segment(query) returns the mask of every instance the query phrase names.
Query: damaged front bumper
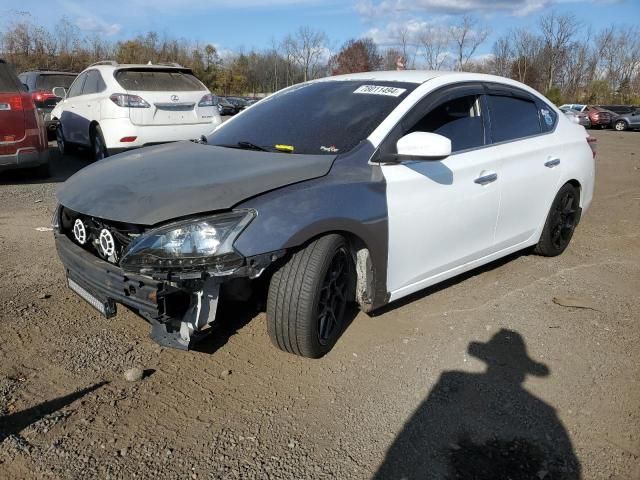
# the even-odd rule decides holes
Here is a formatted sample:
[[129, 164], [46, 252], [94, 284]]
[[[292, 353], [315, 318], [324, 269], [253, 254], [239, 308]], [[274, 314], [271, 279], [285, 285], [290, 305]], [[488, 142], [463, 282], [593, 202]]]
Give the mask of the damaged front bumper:
[[240, 269], [231, 276], [219, 277], [205, 275], [198, 279], [187, 279], [173, 278], [165, 273], [155, 278], [127, 273], [118, 266], [101, 259], [71, 241], [66, 235], [56, 232], [55, 239], [58, 254], [64, 266], [70, 288], [74, 291], [108, 318], [116, 315], [116, 303], [127, 307], [140, 315], [152, 325], [150, 336], [155, 341], [164, 346], [187, 350], [210, 333], [215, 320], [222, 285], [238, 278], [257, 278], [270, 264], [285, 253], [276, 252], [247, 259], [246, 266]]

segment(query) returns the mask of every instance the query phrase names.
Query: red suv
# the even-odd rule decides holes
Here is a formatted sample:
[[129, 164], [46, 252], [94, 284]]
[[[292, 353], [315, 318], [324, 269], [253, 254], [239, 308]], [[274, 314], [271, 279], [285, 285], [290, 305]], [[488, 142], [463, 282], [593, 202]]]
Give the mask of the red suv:
[[591, 122], [591, 128], [608, 128], [611, 124], [613, 118], [615, 114], [601, 107], [588, 105], [584, 108], [583, 112], [587, 113]]
[[48, 144], [45, 130], [32, 98], [9, 65], [0, 59], [0, 172], [11, 169], [22, 168], [33, 168], [39, 176], [49, 176]]

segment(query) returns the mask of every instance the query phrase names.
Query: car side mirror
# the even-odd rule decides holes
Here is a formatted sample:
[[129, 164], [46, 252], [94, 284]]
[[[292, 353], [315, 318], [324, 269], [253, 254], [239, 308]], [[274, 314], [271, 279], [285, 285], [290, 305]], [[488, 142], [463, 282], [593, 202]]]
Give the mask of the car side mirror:
[[54, 87], [52, 90], [53, 95], [60, 98], [66, 98], [66, 89], [63, 87]]
[[452, 151], [451, 139], [438, 134], [427, 132], [413, 132], [404, 136], [397, 141], [397, 154], [392, 154], [396, 162], [404, 160], [411, 160], [434, 161], [444, 159], [451, 155]]

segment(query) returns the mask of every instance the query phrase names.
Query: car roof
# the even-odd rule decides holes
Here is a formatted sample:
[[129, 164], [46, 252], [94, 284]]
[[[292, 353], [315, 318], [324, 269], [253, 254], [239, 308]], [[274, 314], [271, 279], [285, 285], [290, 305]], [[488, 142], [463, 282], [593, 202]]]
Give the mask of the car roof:
[[390, 71], [376, 71], [338, 75], [314, 80], [308, 83], [327, 81], [348, 81], [352, 80], [357, 81], [382, 81], [399, 82], [421, 84], [436, 78], [450, 77], [459, 81], [467, 81], [490, 82], [513, 86], [532, 91], [535, 91], [524, 84], [508, 78], [494, 75], [465, 72], [449, 71], [419, 70], [403, 70], [401, 71], [394, 70]]
[[158, 69], [165, 70], [170, 69], [181, 71], [191, 71], [191, 69], [187, 67], [174, 65], [152, 64], [106, 64], [102, 63], [100, 64], [93, 64], [86, 67], [83, 71], [91, 69], [106, 70], [131, 69]]
[[405, 70], [401, 71], [376, 71], [345, 74], [322, 78], [314, 81], [351, 80], [391, 81], [399, 82], [414, 83], [419, 84], [439, 76], [460, 74], [460, 72], [421, 70]]
[[53, 71], [43, 70], [32, 70], [28, 71], [25, 71], [20, 73], [19, 75], [60, 75], [77, 76], [78, 74], [79, 73], [75, 72]]

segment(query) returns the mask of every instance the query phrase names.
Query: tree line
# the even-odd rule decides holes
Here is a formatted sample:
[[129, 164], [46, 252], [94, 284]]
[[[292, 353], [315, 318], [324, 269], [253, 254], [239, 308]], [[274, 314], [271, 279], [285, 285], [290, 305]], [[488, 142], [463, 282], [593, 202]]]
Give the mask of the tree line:
[[352, 38], [336, 49], [325, 33], [310, 27], [302, 27], [261, 49], [221, 54], [215, 46], [162, 35], [152, 31], [127, 40], [109, 41], [97, 34], [83, 35], [79, 28], [66, 17], [61, 18], [52, 30], [37, 24], [28, 16], [9, 22], [0, 32], [0, 55], [18, 70], [41, 69], [79, 71], [100, 60], [112, 59], [122, 63], [178, 63], [192, 69], [197, 77], [214, 92], [225, 95], [269, 93], [299, 82], [328, 75], [376, 70], [392, 70], [396, 68], [469, 71], [495, 74], [512, 78], [529, 85], [548, 96], [553, 102], [618, 103], [640, 104], [640, 29], [636, 26], [608, 26], [597, 31], [572, 16], [553, 11], [540, 17], [532, 29], [513, 29], [495, 40], [489, 55], [478, 55], [479, 48], [486, 45], [491, 30], [476, 17], [466, 15], [448, 25], [411, 22], [391, 28], [383, 45], [369, 38]]

